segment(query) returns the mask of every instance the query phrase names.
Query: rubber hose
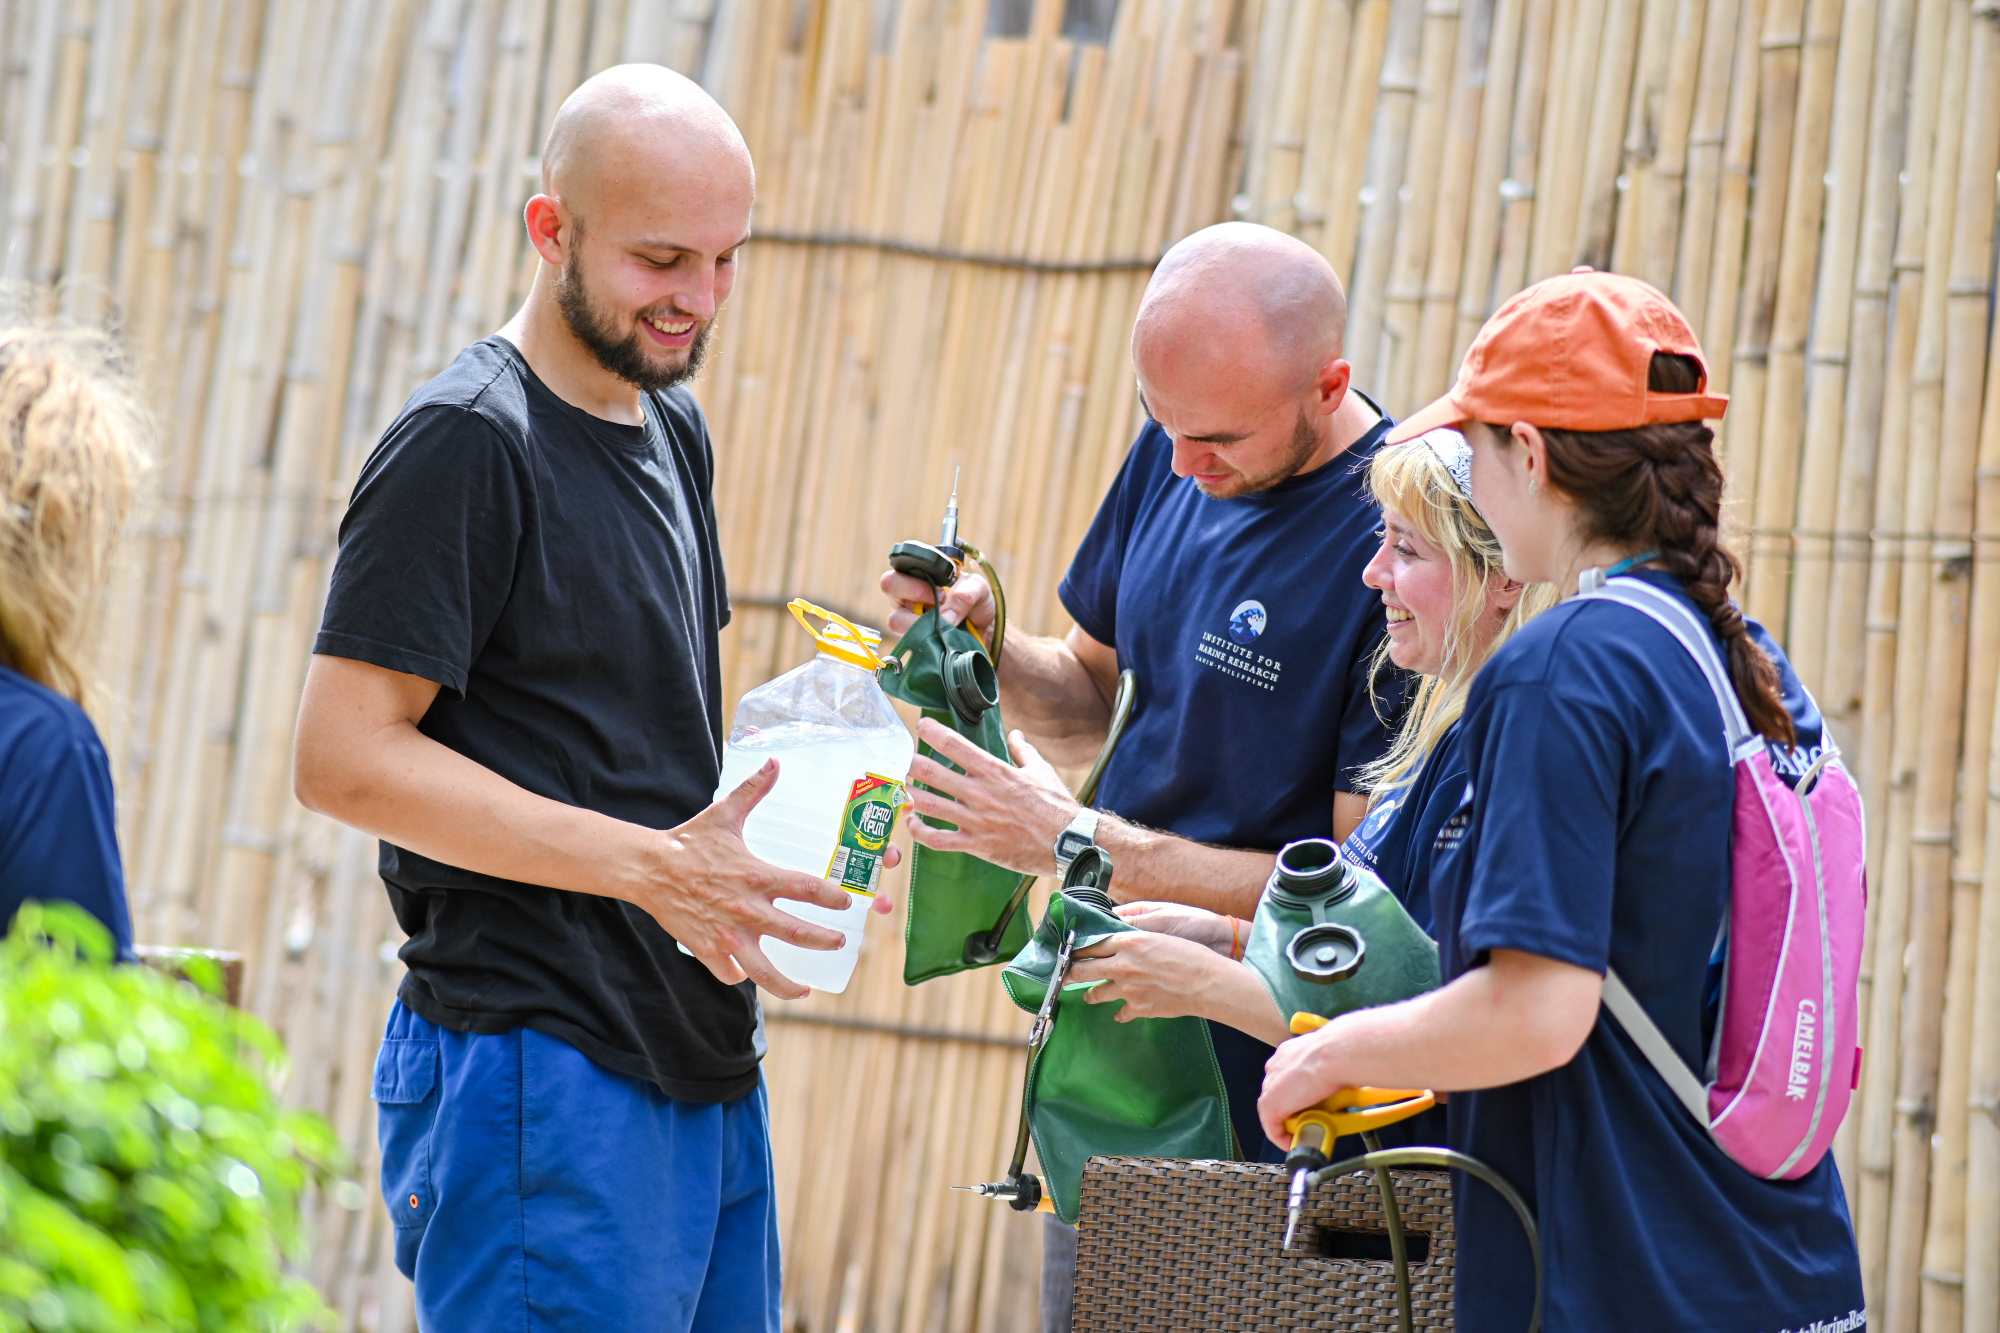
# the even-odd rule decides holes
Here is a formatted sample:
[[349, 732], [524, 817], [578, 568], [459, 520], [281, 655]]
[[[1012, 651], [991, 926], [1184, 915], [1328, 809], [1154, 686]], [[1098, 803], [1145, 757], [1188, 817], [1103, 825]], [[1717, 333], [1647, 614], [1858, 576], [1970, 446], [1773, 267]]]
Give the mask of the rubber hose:
[[994, 613], [987, 652], [997, 673], [1000, 665], [1007, 619], [1005, 595], [997, 570], [983, 555], [977, 547], [968, 542], [960, 541], [959, 546], [965, 555], [976, 563], [987, 582], [994, 601]]
[[[1388, 1232], [1396, 1280], [1399, 1326], [1403, 1333], [1414, 1333], [1412, 1293], [1408, 1267], [1407, 1243], [1388, 1167], [1377, 1166], [1373, 1172], [1383, 1204], [1385, 1227]], [[1372, 1132], [1364, 1132], [1360, 1137], [1370, 1153], [1382, 1151], [1378, 1136]]]
[[1375, 1150], [1332, 1164], [1313, 1173], [1308, 1187], [1357, 1170], [1373, 1170], [1405, 1166], [1431, 1166], [1459, 1170], [1494, 1189], [1514, 1211], [1527, 1239], [1535, 1272], [1535, 1296], [1527, 1333], [1540, 1333], [1544, 1296], [1544, 1270], [1538, 1231], [1533, 1214], [1518, 1192], [1499, 1174], [1478, 1159], [1452, 1149], [1431, 1147], [1408, 1147]]

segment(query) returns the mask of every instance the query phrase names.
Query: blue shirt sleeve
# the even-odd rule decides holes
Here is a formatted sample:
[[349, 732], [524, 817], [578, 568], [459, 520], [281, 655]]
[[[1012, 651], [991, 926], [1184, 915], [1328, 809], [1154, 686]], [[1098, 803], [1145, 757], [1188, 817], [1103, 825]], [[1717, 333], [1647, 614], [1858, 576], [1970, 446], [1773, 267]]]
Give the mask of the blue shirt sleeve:
[[133, 939], [117, 842], [110, 766], [100, 742], [79, 713], [75, 724], [52, 711], [21, 728], [6, 756], [4, 783], [0, 781], [0, 807], [10, 812], [0, 827], [0, 922], [10, 924], [19, 907], [29, 900], [74, 902], [90, 912], [111, 932], [120, 958], [133, 958]]
[[1150, 420], [1136, 439], [1084, 537], [1058, 590], [1058, 597], [1079, 628], [1102, 644], [1113, 645], [1117, 629], [1117, 601], [1124, 565], [1138, 511], [1149, 490], [1163, 483], [1161, 473], [1168, 474], [1171, 445], [1161, 427]]
[[1609, 966], [1625, 738], [1608, 712], [1530, 682], [1504, 684], [1475, 704], [1479, 716], [1467, 715], [1466, 732], [1474, 772], [1499, 777], [1482, 783], [1472, 792], [1469, 877], [1458, 927], [1459, 955], [1471, 961], [1499, 947], [1526, 952], [1602, 972]]

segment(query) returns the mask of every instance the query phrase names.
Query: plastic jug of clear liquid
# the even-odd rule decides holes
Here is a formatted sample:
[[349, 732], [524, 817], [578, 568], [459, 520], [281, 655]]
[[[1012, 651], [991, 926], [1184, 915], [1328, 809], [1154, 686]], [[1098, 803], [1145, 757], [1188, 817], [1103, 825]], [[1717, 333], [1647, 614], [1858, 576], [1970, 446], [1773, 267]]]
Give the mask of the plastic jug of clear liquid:
[[743, 833], [751, 853], [774, 864], [833, 880], [849, 888], [848, 906], [838, 911], [787, 899], [777, 899], [779, 907], [803, 919], [840, 931], [846, 940], [838, 951], [805, 950], [764, 935], [759, 947], [783, 976], [814, 989], [837, 993], [845, 989], [855, 968], [865, 925], [915, 749], [914, 739], [875, 680], [880, 634], [796, 598], [788, 608], [819, 645], [814, 659], [746, 692], [737, 705], [724, 754], [717, 798], [726, 795], [773, 757], [780, 761], [776, 787], [748, 814]]

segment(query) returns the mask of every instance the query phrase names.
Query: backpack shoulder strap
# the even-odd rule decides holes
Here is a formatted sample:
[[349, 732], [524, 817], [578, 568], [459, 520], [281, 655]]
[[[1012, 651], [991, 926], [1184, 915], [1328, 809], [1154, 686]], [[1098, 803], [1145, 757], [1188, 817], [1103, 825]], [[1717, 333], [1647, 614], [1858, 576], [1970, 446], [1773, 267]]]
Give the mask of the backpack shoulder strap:
[[1733, 762], [1763, 746], [1762, 737], [1752, 730], [1708, 626], [1702, 623], [1677, 599], [1641, 580], [1619, 577], [1579, 597], [1616, 602], [1648, 616], [1669, 632], [1695, 661], [1709, 685], [1722, 717], [1727, 744]]
[[1705, 1127], [1710, 1123], [1706, 1090], [1614, 970], [1607, 968], [1602, 995], [1603, 1005], [1624, 1029], [1637, 1048], [1699, 1124]]

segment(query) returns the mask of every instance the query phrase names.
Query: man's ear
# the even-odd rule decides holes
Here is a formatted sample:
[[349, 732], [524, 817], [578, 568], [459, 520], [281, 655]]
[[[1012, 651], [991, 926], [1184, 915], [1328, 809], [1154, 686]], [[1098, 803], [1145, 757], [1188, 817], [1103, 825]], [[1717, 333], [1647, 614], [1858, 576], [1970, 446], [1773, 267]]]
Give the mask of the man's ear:
[[1316, 385], [1319, 399], [1318, 412], [1322, 415], [1330, 415], [1340, 408], [1351, 385], [1352, 364], [1341, 357], [1334, 357], [1322, 364], [1317, 374]]
[[573, 239], [575, 228], [559, 198], [545, 193], [538, 193], [529, 199], [524, 208], [524, 222], [530, 243], [544, 262], [559, 269], [564, 266], [568, 247]]

